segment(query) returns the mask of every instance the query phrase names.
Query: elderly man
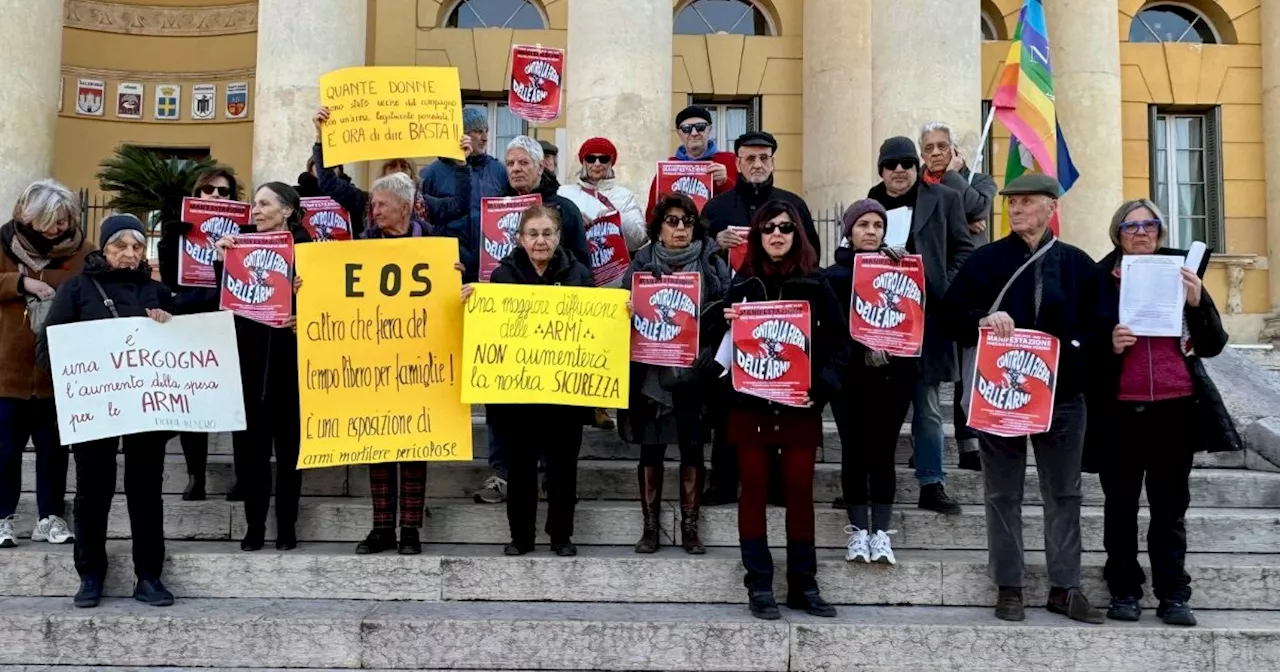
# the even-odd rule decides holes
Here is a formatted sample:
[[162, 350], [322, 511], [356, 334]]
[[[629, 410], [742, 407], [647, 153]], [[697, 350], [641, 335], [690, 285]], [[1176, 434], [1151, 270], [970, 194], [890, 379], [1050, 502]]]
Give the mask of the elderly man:
[[961, 514], [961, 507], [947, 495], [945, 488], [943, 419], [940, 402], [940, 386], [958, 380], [954, 346], [937, 318], [943, 296], [973, 248], [960, 195], [951, 189], [919, 180], [920, 161], [914, 142], [905, 136], [887, 139], [881, 146], [878, 165], [883, 182], [871, 188], [868, 196], [882, 204], [888, 215], [884, 244], [922, 256], [926, 279], [926, 318], [920, 377], [913, 400], [912, 430], [916, 476], [920, 485], [919, 508], [950, 515]]
[[[1110, 334], [1100, 322], [1098, 306], [1100, 275], [1088, 254], [1055, 238], [1048, 224], [1057, 208], [1058, 180], [1042, 175], [1023, 175], [1004, 188], [1012, 234], [977, 250], [955, 279], [944, 299], [945, 324], [962, 348], [976, 345], [979, 327], [989, 327], [999, 336], [1010, 336], [1015, 328], [1035, 329], [1059, 338], [1060, 348], [1051, 430], [1031, 437], [1044, 507], [1045, 548], [1051, 589], [1046, 609], [1086, 623], [1103, 623], [1102, 613], [1092, 607], [1079, 587], [1081, 576], [1081, 464], [1086, 424], [1084, 393], [1088, 371], [1087, 351], [1110, 345]], [[1019, 621], [1025, 618], [1022, 594], [1024, 563], [1022, 505], [1027, 456], [1027, 436], [1007, 438], [979, 432], [989, 553], [989, 572], [999, 591], [995, 613], [999, 619]]]
[[[711, 113], [705, 108], [691, 104], [676, 115], [675, 124], [681, 145], [669, 160], [674, 161], [699, 161], [712, 162], [709, 171], [713, 178], [713, 194], [723, 193], [733, 188], [738, 174], [734, 155], [726, 151], [719, 151], [712, 136], [713, 125], [711, 121]], [[656, 175], [650, 189], [648, 203], [645, 210], [646, 215], [651, 211], [657, 200], [657, 183]]]
[[544, 157], [542, 161], [543, 168], [545, 173], [558, 180], [558, 147], [554, 144], [545, 140], [540, 140], [539, 144], [543, 151]]
[[[934, 122], [921, 127], [920, 146], [925, 165], [921, 179], [930, 184], [942, 184], [960, 193], [968, 224], [971, 241], [976, 248], [987, 243], [989, 238], [988, 227], [993, 220], [994, 206], [997, 189], [994, 179], [988, 175], [972, 171], [967, 165], [961, 149], [955, 145], [951, 126], [941, 122]], [[953, 406], [953, 422], [960, 451], [959, 468], [975, 470], [980, 469], [976, 434], [967, 427], [965, 417], [959, 404]], [[963, 380], [956, 383], [956, 399], [961, 397]]]

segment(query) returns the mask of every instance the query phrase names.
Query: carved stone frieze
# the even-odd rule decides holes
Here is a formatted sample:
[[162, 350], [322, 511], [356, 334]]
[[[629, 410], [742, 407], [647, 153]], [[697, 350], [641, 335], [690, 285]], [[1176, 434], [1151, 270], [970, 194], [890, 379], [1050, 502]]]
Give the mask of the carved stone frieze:
[[255, 2], [226, 5], [195, 7], [158, 6], [121, 4], [91, 0], [64, 0], [64, 27], [92, 31], [151, 36], [213, 36], [255, 32], [258, 9]]

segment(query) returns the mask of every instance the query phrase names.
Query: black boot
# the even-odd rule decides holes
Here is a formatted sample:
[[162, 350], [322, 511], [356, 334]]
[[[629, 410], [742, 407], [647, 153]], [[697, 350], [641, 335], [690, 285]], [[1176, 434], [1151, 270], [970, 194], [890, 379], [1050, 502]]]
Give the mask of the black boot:
[[133, 598], [148, 605], [161, 607], [170, 606], [174, 603], [174, 595], [157, 579], [138, 579]]
[[804, 611], [810, 615], [822, 617], [836, 617], [836, 609], [821, 598], [816, 579], [817, 563], [815, 546], [813, 542], [799, 542], [789, 541], [787, 548], [787, 566], [788, 594], [786, 603], [789, 608]]
[[207, 498], [205, 477], [204, 473], [193, 473], [189, 475], [189, 481], [182, 495], [182, 501], [203, 501]]
[[767, 539], [740, 540], [740, 548], [742, 563], [746, 572], [743, 585], [748, 589], [749, 605], [753, 616], [767, 620], [775, 620], [780, 617], [773, 591], [774, 566]]
[[278, 530], [275, 545], [276, 549], [282, 551], [287, 551], [296, 549], [298, 543], [295, 530], [293, 526], [280, 526], [278, 523]]
[[1139, 599], [1131, 597], [1113, 597], [1109, 605], [1106, 617], [1111, 620], [1131, 622], [1136, 622], [1140, 620], [1141, 614], [1141, 608]]
[[99, 606], [102, 598], [103, 588], [103, 579], [99, 577], [91, 575], [86, 575], [81, 577], [81, 585], [79, 590], [74, 597], [74, 605], [78, 608], [93, 608]]
[[681, 529], [681, 542], [686, 553], [693, 554], [706, 554], [706, 549], [700, 539], [698, 526], [703, 475], [703, 468], [697, 465], [681, 466], [681, 510], [682, 514]]
[[962, 511], [961, 507], [947, 495], [945, 488], [942, 483], [926, 484], [921, 487], [918, 503], [918, 508], [948, 515], [960, 515]]
[[396, 548], [397, 544], [396, 533], [394, 528], [374, 528], [363, 541], [358, 544], [356, 550], [356, 554], [375, 554]]
[[400, 527], [400, 537], [398, 550], [398, 554], [403, 555], [416, 555], [421, 553], [422, 547], [418, 529], [410, 527]]
[[247, 552], [252, 552], [260, 550], [265, 546], [265, 528], [251, 526], [240, 543], [241, 550]]
[[1009, 621], [1025, 621], [1025, 607], [1022, 588], [1001, 586], [998, 590], [997, 602], [994, 614], [999, 619]]
[[779, 620], [781, 616], [774, 594], [772, 590], [764, 591], [749, 590], [749, 608], [752, 615], [758, 619], [767, 620]]
[[664, 472], [662, 466], [638, 466], [638, 474], [643, 520], [643, 529], [642, 536], [635, 546], [635, 552], [642, 554], [656, 553], [660, 545], [660, 514]]

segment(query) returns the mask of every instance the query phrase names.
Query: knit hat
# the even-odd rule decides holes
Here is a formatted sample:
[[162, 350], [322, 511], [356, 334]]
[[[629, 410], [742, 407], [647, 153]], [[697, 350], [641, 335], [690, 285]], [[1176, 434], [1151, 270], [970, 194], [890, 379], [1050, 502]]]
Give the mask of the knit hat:
[[874, 212], [879, 214], [883, 220], [887, 223], [887, 214], [885, 209], [882, 204], [873, 199], [864, 199], [854, 203], [847, 208], [844, 212], [841, 219], [842, 223], [842, 236], [847, 239], [851, 236], [852, 229], [857, 220], [866, 214]]
[[675, 118], [675, 125], [677, 128], [687, 120], [695, 118], [704, 120], [710, 122], [712, 118], [711, 113], [706, 108], [695, 105], [690, 105], [678, 113]]
[[470, 133], [476, 131], [487, 131], [489, 127], [487, 113], [483, 109], [472, 107], [466, 107], [463, 112], [463, 125], [464, 133]]
[[511, 140], [507, 147], [507, 152], [517, 149], [525, 151], [534, 162], [541, 162], [544, 157], [544, 153], [539, 142], [526, 135], [519, 135]]
[[578, 153], [578, 159], [580, 163], [585, 162], [585, 157], [589, 155], [609, 155], [611, 163], [616, 163], [618, 154], [615, 146], [611, 141], [606, 138], [600, 137], [593, 137], [583, 142]]
[[136, 231], [142, 240], [146, 240], [145, 229], [142, 222], [135, 216], [131, 214], [117, 214], [105, 218], [100, 226], [99, 248], [105, 248], [114, 239], [125, 231]]
[[539, 140], [539, 144], [542, 149], [545, 156], [558, 156], [558, 148], [552, 143], [545, 140]]
[[913, 160], [919, 165], [920, 158], [915, 143], [909, 138], [900, 136], [887, 139], [881, 146], [877, 166], [883, 165], [889, 161]]

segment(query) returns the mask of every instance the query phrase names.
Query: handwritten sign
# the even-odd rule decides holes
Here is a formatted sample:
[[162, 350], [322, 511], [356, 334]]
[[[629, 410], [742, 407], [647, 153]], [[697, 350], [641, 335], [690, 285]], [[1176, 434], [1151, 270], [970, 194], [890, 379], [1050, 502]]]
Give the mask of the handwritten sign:
[[61, 443], [67, 445], [122, 435], [165, 430], [205, 433], [244, 430], [246, 425], [233, 315], [227, 311], [175, 317], [163, 325], [144, 317], [97, 320], [51, 327], [47, 330]]
[[318, 197], [305, 197], [300, 200], [305, 214], [302, 220], [303, 227], [307, 230], [313, 242], [321, 242], [352, 239], [351, 216], [345, 209], [330, 197], [322, 196]]
[[213, 269], [213, 262], [216, 256], [215, 245], [218, 239], [225, 235], [235, 235], [250, 222], [251, 204], [226, 200], [207, 200], [187, 197], [182, 200], [181, 220], [191, 225], [190, 230], [181, 239], [178, 262], [179, 270], [179, 284], [186, 286], [206, 287], [213, 288], [218, 286], [218, 280]]
[[408, 238], [393, 240], [363, 240], [331, 245], [300, 245], [296, 250], [298, 274], [306, 280], [297, 295], [298, 363], [302, 435], [298, 468], [309, 468], [382, 462], [471, 460], [472, 428], [469, 407], [459, 401], [461, 369], [461, 277], [453, 267], [459, 258], [456, 240], [449, 238]]
[[468, 403], [535, 403], [604, 408], [627, 408], [629, 387], [630, 320], [626, 308], [628, 294], [625, 290], [505, 284], [479, 284], [465, 307], [463, 346], [466, 365], [461, 398]]
[[973, 429], [1004, 437], [1026, 436], [1049, 431], [1052, 421], [1060, 343], [1056, 337], [1037, 330], [1015, 329], [1012, 338], [998, 338], [990, 328], [980, 328], [967, 425]]
[[481, 282], [488, 282], [493, 272], [504, 258], [514, 249], [518, 242], [519, 224], [522, 213], [529, 208], [542, 203], [541, 194], [530, 194], [521, 196], [481, 198], [481, 223], [482, 241], [479, 273]]
[[512, 45], [511, 76], [508, 100], [509, 110], [526, 121], [537, 123], [553, 121], [560, 116], [565, 58], [565, 50], [540, 46]]
[[736, 391], [792, 406], [802, 406], [810, 388], [811, 324], [810, 307], [807, 301], [766, 301], [736, 304], [734, 308], [738, 314], [731, 328], [733, 349], [732, 384]]
[[320, 78], [321, 103], [331, 111], [321, 135], [325, 167], [354, 162], [429, 155], [463, 160], [459, 144], [462, 131], [462, 105], [457, 68], [448, 67], [353, 67], [329, 72]]
[[691, 198], [700, 213], [714, 193], [714, 182], [709, 170], [713, 163], [701, 161], [660, 161], [657, 165], [657, 190], [658, 194], [677, 193], [685, 194]]
[[896, 356], [917, 357], [921, 354], [924, 336], [925, 274], [921, 255], [906, 255], [898, 263], [882, 254], [859, 254], [854, 258], [853, 287], [850, 315], [850, 333], [855, 340], [874, 350], [880, 350]]
[[237, 235], [235, 246], [227, 250], [223, 266], [223, 276], [220, 293], [220, 308], [241, 316], [274, 327], [282, 327], [293, 313], [292, 288], [294, 249], [292, 234], [287, 231]]
[[631, 361], [654, 365], [687, 368], [692, 366], [698, 355], [701, 296], [701, 274], [694, 272], [671, 273], [657, 279], [649, 272], [638, 272], [632, 276], [633, 327]]

